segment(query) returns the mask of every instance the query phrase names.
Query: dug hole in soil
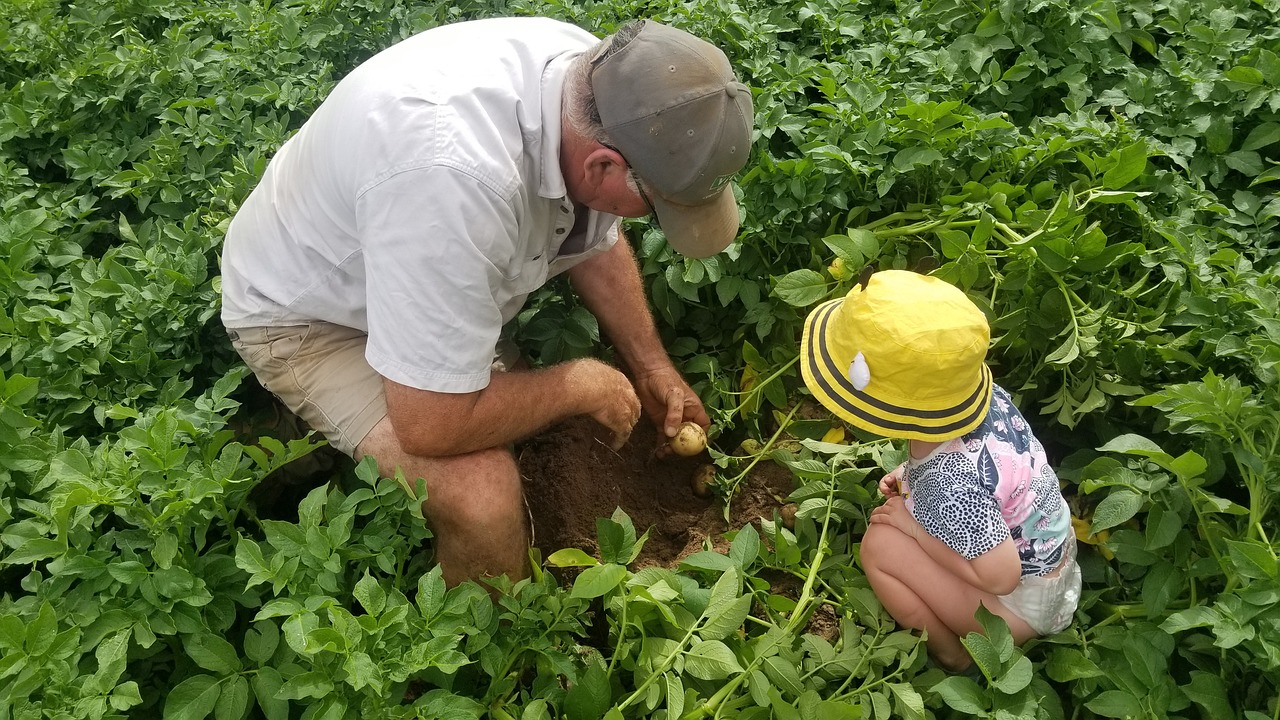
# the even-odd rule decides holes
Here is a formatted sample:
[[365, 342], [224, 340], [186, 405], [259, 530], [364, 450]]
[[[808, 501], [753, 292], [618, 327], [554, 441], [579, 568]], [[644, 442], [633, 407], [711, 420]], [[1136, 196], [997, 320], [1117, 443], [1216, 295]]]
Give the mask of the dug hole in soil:
[[577, 548], [595, 556], [598, 551], [596, 518], [610, 518], [618, 507], [629, 516], [639, 537], [648, 529], [650, 535], [632, 566], [633, 570], [655, 565], [676, 568], [680, 560], [703, 549], [706, 541], [722, 553], [729, 547], [723, 534], [764, 518], [771, 518], [794, 486], [790, 472], [769, 461], [759, 463], [743, 481], [731, 502], [729, 522], [725, 521], [722, 502], [716, 495], [705, 498], [694, 495], [691, 480], [696, 468], [711, 461], [705, 452], [694, 457], [655, 457], [659, 433], [645, 418], [639, 422], [626, 445], [616, 452], [598, 438], [600, 427], [588, 418], [574, 418], [520, 444], [516, 451], [533, 525], [533, 542], [545, 558], [559, 549]]

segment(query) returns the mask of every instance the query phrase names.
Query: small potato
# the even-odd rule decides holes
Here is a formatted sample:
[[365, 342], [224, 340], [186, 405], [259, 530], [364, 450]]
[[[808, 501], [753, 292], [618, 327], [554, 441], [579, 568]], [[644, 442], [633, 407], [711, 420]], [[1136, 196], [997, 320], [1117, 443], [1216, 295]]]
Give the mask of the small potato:
[[670, 439], [668, 444], [676, 455], [689, 457], [700, 453], [706, 448], [707, 438], [705, 432], [697, 423], [687, 421], [681, 424], [675, 436]]
[[780, 510], [781, 519], [784, 525], [787, 529], [794, 530], [797, 510], [797, 505], [794, 503], [786, 503]]
[[702, 497], [709, 497], [712, 493], [712, 487], [715, 481], [716, 473], [716, 469], [714, 465], [706, 464], [698, 467], [691, 476], [691, 489], [695, 496]]

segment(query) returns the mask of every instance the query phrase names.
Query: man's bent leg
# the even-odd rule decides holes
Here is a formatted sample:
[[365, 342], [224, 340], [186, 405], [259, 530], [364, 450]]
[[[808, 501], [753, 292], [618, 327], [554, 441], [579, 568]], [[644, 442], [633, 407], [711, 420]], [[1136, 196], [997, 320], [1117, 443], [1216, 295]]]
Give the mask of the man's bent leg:
[[449, 584], [505, 574], [514, 580], [527, 576], [528, 525], [517, 464], [510, 451], [500, 448], [448, 458], [418, 458], [403, 452], [387, 417], [383, 381], [364, 359], [367, 337], [362, 331], [317, 321], [302, 326], [237, 329], [229, 331], [233, 344], [263, 385], [341, 451], [359, 460], [367, 454], [376, 457], [382, 475], [392, 477], [398, 466], [407, 478], [423, 477], [427, 481], [428, 499], [423, 507], [436, 535], [437, 555]]
[[520, 476], [514, 456], [506, 448], [496, 448], [458, 456], [431, 458], [408, 455], [401, 448], [389, 419], [384, 417], [357, 447], [356, 456], [372, 455], [378, 462], [380, 473], [390, 477], [398, 466], [408, 480], [420, 477], [426, 480], [427, 496], [423, 509], [435, 534], [436, 553], [447, 584], [451, 586], [465, 580], [506, 575], [514, 581], [528, 575], [527, 555], [529, 534]]

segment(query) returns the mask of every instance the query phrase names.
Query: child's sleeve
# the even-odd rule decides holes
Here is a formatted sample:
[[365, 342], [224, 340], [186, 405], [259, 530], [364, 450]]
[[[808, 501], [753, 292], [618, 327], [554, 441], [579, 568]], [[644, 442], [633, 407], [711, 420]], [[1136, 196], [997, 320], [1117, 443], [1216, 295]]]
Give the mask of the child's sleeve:
[[913, 478], [912, 493], [913, 514], [924, 529], [966, 559], [973, 559], [991, 550], [1010, 537], [1010, 531], [1005, 523], [996, 499], [979, 484], [976, 470], [960, 456], [955, 463], [942, 463], [929, 477]]

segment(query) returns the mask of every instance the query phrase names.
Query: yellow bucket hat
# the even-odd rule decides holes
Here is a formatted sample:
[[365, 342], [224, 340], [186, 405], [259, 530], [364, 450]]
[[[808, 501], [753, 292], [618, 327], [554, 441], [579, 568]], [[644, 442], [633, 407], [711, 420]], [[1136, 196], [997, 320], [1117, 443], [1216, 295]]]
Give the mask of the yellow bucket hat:
[[907, 271], [890, 270], [873, 273], [865, 285], [858, 284], [842, 299], [826, 302], [814, 309], [806, 320], [801, 349], [802, 374], [808, 387], [824, 406], [856, 427], [884, 437], [939, 441], [957, 437], [977, 427], [988, 413], [994, 381], [984, 359], [991, 334], [985, 315], [961, 290], [940, 279]]

